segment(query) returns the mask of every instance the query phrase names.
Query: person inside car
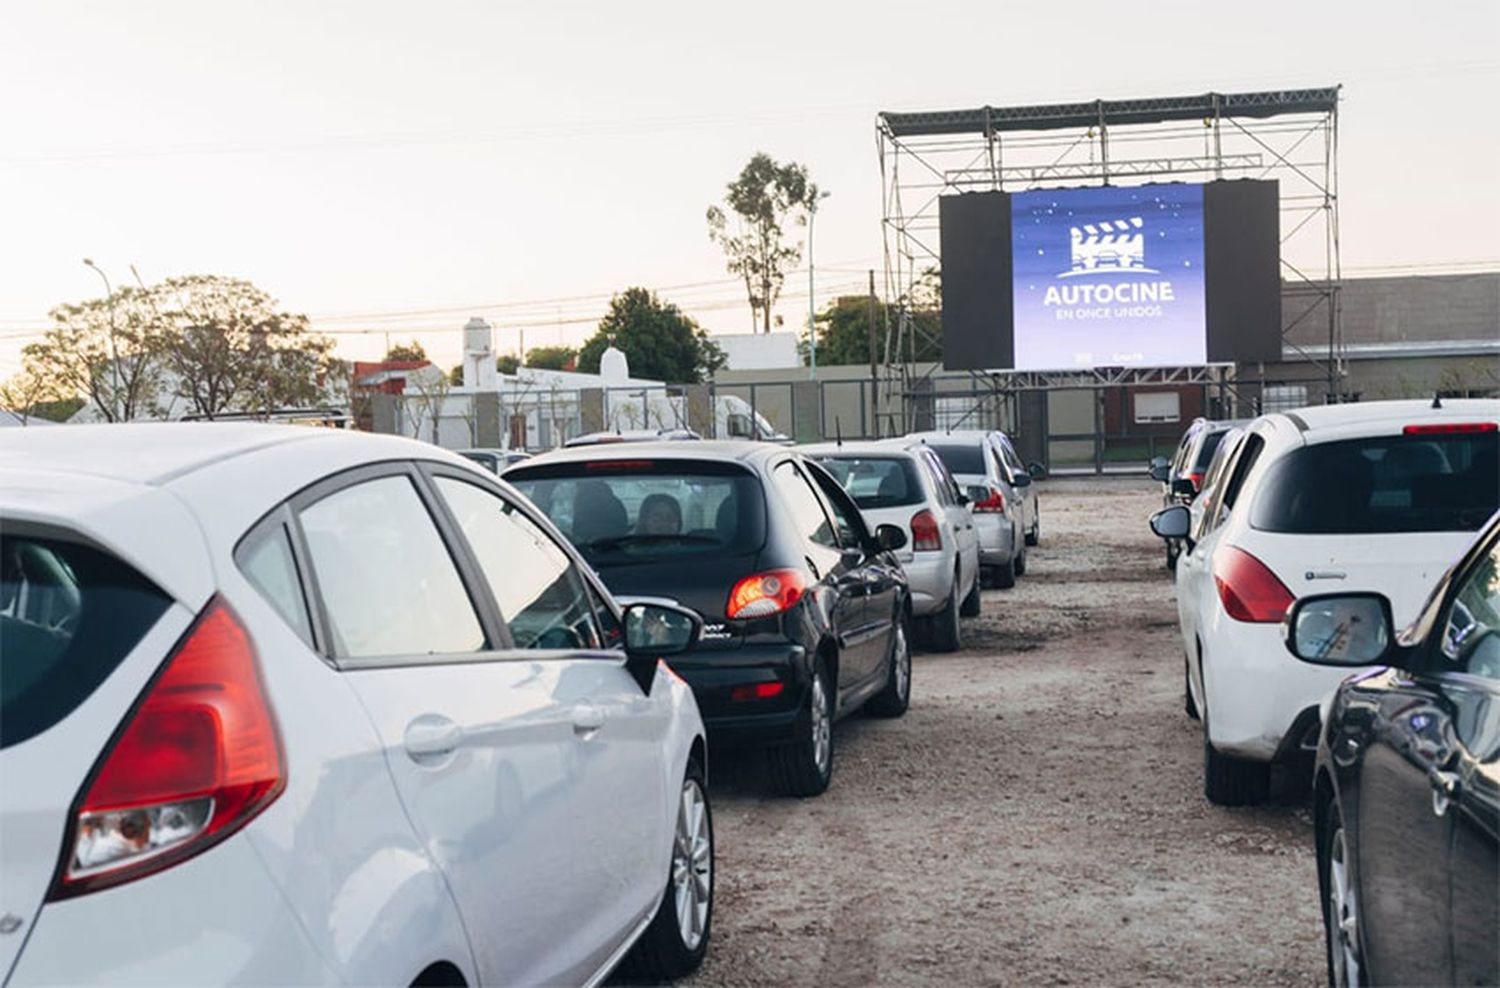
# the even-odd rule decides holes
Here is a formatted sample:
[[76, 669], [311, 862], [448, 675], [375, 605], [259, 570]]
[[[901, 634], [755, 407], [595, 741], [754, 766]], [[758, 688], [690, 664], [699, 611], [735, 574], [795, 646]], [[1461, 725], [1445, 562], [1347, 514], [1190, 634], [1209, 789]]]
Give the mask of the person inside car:
[[636, 529], [639, 534], [652, 535], [673, 535], [681, 533], [682, 518], [680, 505], [673, 496], [663, 493], [654, 493], [644, 499], [639, 510]]

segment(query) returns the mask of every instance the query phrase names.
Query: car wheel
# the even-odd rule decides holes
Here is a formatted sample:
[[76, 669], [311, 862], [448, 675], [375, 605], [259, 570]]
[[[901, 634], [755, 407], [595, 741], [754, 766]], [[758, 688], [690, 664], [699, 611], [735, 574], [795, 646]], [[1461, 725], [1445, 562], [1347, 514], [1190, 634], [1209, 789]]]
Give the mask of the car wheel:
[[1346, 834], [1337, 808], [1331, 805], [1318, 857], [1324, 893], [1323, 910], [1329, 979], [1329, 984], [1338, 987], [1362, 985], [1367, 979], [1360, 943], [1358, 897], [1349, 868], [1350, 857]]
[[1001, 589], [1008, 589], [1014, 587], [1018, 573], [1015, 559], [1013, 558], [1004, 564], [994, 567], [994, 586]]
[[1190, 673], [1187, 656], [1184, 656], [1184, 673], [1183, 688], [1185, 713], [1191, 720], [1199, 720], [1199, 713], [1191, 692]]
[[773, 782], [777, 791], [784, 795], [804, 797], [819, 795], [826, 790], [831, 779], [833, 752], [833, 738], [832, 734], [834, 685], [830, 683], [824, 663], [820, 657], [815, 663], [804, 709], [796, 727], [797, 739], [770, 750], [770, 765]]
[[956, 576], [943, 610], [927, 618], [928, 626], [928, 640], [934, 652], [954, 652], [961, 648], [962, 637], [959, 614], [958, 586]]
[[681, 978], [698, 969], [707, 952], [711, 929], [714, 882], [714, 851], [712, 818], [701, 767], [694, 761], [688, 767], [679, 796], [668, 877], [656, 916], [622, 963], [621, 972], [636, 980], [657, 984]]
[[1177, 561], [1179, 555], [1171, 541], [1166, 542], [1166, 559], [1165, 566], [1168, 571], [1174, 571]]
[[1024, 547], [1016, 557], [1014, 567], [1016, 576], [1019, 577], [1024, 575], [1026, 571], [1026, 552]]
[[959, 612], [962, 617], [975, 617], [980, 615], [982, 607], [981, 581], [977, 571], [970, 590], [964, 598]]
[[893, 718], [903, 716], [909, 705], [912, 665], [910, 644], [906, 629], [907, 621], [904, 612], [893, 625], [888, 677], [885, 687], [869, 703], [868, 710], [876, 716]]
[[1034, 510], [1032, 523], [1030, 531], [1025, 535], [1025, 543], [1029, 546], [1035, 546], [1039, 544], [1039, 507]]
[[1204, 793], [1209, 802], [1223, 806], [1241, 806], [1256, 805], [1266, 801], [1269, 789], [1270, 763], [1238, 758], [1222, 754], [1214, 749], [1205, 732], [1204, 742]]

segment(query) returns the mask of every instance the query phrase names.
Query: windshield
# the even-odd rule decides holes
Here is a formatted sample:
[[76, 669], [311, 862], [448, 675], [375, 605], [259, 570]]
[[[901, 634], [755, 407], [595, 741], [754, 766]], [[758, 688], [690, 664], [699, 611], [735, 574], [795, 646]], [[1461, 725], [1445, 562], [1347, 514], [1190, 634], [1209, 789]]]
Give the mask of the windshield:
[[746, 554], [758, 550], [765, 538], [764, 499], [757, 477], [731, 464], [640, 461], [598, 461], [545, 467], [508, 474], [506, 478], [539, 507], [596, 568], [685, 557]]
[[861, 509], [867, 510], [917, 504], [926, 499], [915, 463], [908, 457], [874, 457], [870, 458], [825, 456], [817, 458], [819, 463], [835, 478]]
[[1306, 534], [1386, 533], [1477, 530], [1500, 505], [1500, 438], [1494, 432], [1387, 436], [1318, 444], [1294, 451], [1272, 467], [1258, 496], [1250, 522], [1256, 528], [1267, 531]]

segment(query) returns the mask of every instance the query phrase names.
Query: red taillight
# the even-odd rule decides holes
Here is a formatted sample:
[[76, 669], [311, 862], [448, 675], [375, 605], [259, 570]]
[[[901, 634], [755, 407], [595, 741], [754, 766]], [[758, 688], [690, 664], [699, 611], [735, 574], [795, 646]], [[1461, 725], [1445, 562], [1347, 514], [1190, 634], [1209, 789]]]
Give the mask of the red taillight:
[[942, 547], [941, 533], [936, 519], [932, 512], [924, 509], [913, 516], [910, 522], [913, 549], [919, 551], [939, 551]]
[[1403, 433], [1407, 435], [1442, 434], [1475, 433], [1487, 433], [1500, 431], [1500, 424], [1493, 422], [1480, 422], [1476, 423], [1444, 423], [1404, 426]]
[[1196, 472], [1191, 472], [1186, 476], [1191, 482], [1195, 491], [1201, 492], [1202, 484], [1205, 477], [1205, 472], [1198, 471]]
[[792, 569], [777, 569], [749, 576], [737, 582], [731, 591], [726, 607], [726, 617], [749, 619], [771, 616], [788, 610], [801, 598], [806, 589], [806, 579], [800, 571]]
[[285, 787], [286, 773], [278, 730], [262, 684], [249, 634], [226, 603], [213, 599], [134, 707], [89, 783], [72, 824], [66, 862], [51, 896], [56, 899], [114, 885], [158, 871], [204, 850], [235, 832], [274, 800]]
[[742, 685], [733, 687], [731, 691], [731, 701], [766, 699], [782, 694], [785, 685], [780, 682], [761, 683]]
[[978, 513], [994, 513], [1005, 514], [1005, 500], [1002, 492], [994, 488], [988, 488], [988, 495], [982, 499], [973, 502], [972, 509]]
[[[629, 471], [650, 470], [654, 465], [653, 461], [645, 460], [603, 460], [587, 462], [584, 469], [592, 471]], [[622, 440], [601, 440], [601, 442], [612, 442]]]
[[1249, 553], [1235, 547], [1225, 547], [1214, 555], [1213, 574], [1222, 604], [1231, 618], [1242, 622], [1273, 623], [1282, 621], [1288, 608], [1294, 603], [1295, 597], [1266, 565]]

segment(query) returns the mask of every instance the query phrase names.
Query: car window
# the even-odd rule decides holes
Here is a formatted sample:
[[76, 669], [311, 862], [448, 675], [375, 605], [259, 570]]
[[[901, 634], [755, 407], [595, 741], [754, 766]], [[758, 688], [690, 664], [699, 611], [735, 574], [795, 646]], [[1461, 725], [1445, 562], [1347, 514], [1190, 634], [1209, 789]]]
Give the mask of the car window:
[[1471, 674], [1500, 681], [1500, 545], [1495, 545], [1478, 561], [1457, 592], [1444, 622], [1440, 647], [1444, 655], [1459, 668]]
[[1224, 482], [1211, 493], [1212, 500], [1203, 513], [1197, 541], [1213, 531], [1228, 517], [1235, 504], [1246, 480], [1265, 446], [1263, 437], [1252, 433], [1244, 438], [1235, 451], [1233, 459], [1226, 467], [1227, 474]]
[[999, 447], [1002, 463], [1005, 468], [1004, 476], [1008, 478], [1014, 474], [1026, 472], [1026, 468], [1007, 439], [1002, 438], [999, 443]]
[[1206, 471], [1216, 451], [1227, 434], [1228, 430], [1206, 432], [1194, 458], [1194, 471]]
[[1369, 534], [1446, 531], [1476, 531], [1500, 505], [1500, 436], [1493, 432], [1403, 434], [1320, 443], [1297, 449], [1273, 464], [1260, 488], [1251, 521], [1258, 530], [1300, 534]]
[[831, 514], [834, 522], [839, 544], [844, 548], [853, 548], [863, 550], [865, 527], [859, 518], [857, 509], [851, 512], [846, 506], [845, 501], [847, 495], [835, 479], [814, 467], [809, 467], [805, 473], [818, 485], [823, 495], [823, 500]]
[[84, 546], [55, 540], [8, 535], [0, 539], [0, 748], [17, 744], [46, 731], [74, 711], [108, 677], [166, 611], [171, 599], [118, 558]]
[[933, 491], [939, 502], [945, 507], [952, 507], [956, 505], [955, 488], [951, 485], [951, 481], [939, 458], [928, 447], [923, 447], [917, 453], [930, 479]]
[[615, 648], [623, 646], [623, 628], [613, 610], [593, 583], [586, 580], [585, 584], [597, 618], [603, 648]]
[[929, 444], [926, 448], [933, 450], [949, 472], [956, 474], [981, 475], [986, 473], [984, 453], [985, 446], [981, 443], [944, 443], [942, 444]]
[[447, 477], [436, 477], [435, 482], [479, 562], [516, 647], [554, 649], [598, 649], [604, 644], [583, 576], [565, 550], [516, 507], [499, 496], [470, 483]]
[[288, 534], [284, 525], [278, 524], [236, 552], [236, 560], [248, 580], [308, 645], [313, 644], [308, 608]]
[[777, 465], [773, 472], [773, 483], [782, 501], [790, 511], [795, 529], [810, 551], [809, 557], [820, 572], [824, 572], [837, 562], [838, 541], [832, 524], [809, 482], [795, 464], [788, 461]]
[[485, 635], [452, 557], [410, 478], [401, 474], [365, 481], [336, 491], [306, 507], [298, 514], [338, 655], [361, 657], [475, 652], [487, 647]]
[[876, 509], [920, 504], [927, 499], [918, 473], [918, 468], [908, 456], [869, 457], [868, 456], [820, 456], [818, 462], [835, 478], [861, 509]]

